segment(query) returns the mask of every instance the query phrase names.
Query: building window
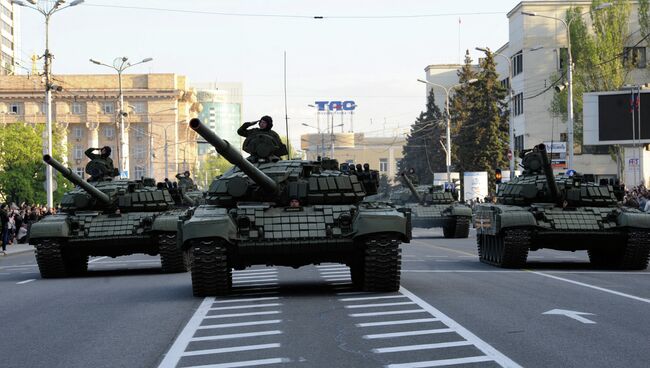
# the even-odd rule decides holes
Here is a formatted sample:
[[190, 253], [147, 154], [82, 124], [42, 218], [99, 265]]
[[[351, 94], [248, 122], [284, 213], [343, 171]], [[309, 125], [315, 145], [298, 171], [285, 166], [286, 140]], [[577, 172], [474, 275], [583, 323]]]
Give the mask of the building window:
[[523, 56], [522, 51], [518, 51], [512, 58], [512, 62], [513, 76], [515, 76], [523, 72]]
[[72, 105], [72, 113], [75, 114], [83, 114], [83, 107], [81, 103], [79, 102], [73, 102]]
[[135, 159], [144, 159], [145, 157], [146, 148], [145, 145], [141, 144], [136, 144], [134, 147], [133, 151], [133, 155]]
[[22, 108], [21, 104], [17, 103], [13, 103], [9, 105], [9, 113], [13, 114], [22, 115]]
[[134, 131], [133, 132], [134, 136], [137, 138], [142, 138], [145, 134], [145, 127], [142, 125], [137, 125], [130, 128]]
[[131, 105], [132, 108], [134, 113], [137, 114], [145, 114], [146, 112], [146, 102], [140, 101], [136, 102], [132, 102]]
[[386, 158], [380, 158], [379, 161], [379, 171], [382, 172], [387, 172], [388, 170], [388, 159]]
[[523, 104], [523, 93], [518, 93], [520, 94], [516, 94], [513, 98], [512, 105], [512, 112], [513, 116], [518, 116], [524, 113]]
[[146, 176], [146, 167], [144, 166], [140, 166], [136, 165], [134, 168], [134, 176], [136, 179], [140, 179], [145, 176]]
[[105, 126], [103, 129], [103, 133], [106, 138], [109, 139], [113, 139], [115, 135], [115, 127], [111, 126]]
[[11, 50], [13, 50], [13, 42], [10, 40], [3, 36], [3, 37], [0, 38], [2, 39], [1, 44]]
[[76, 167], [74, 170], [75, 174], [81, 177], [82, 178], [84, 178], [84, 168], [82, 167]]
[[73, 135], [75, 139], [82, 139], [84, 134], [83, 128], [80, 126], [74, 126], [73, 129]]
[[102, 112], [105, 114], [113, 114], [115, 113], [115, 109], [114, 104], [113, 102], [104, 102], [102, 105]]
[[9, 18], [9, 19], [13, 19], [13, 14], [11, 10], [5, 6], [1, 4], [0, 3], [0, 8], [3, 14]]
[[73, 157], [75, 160], [79, 160], [83, 158], [83, 147], [80, 145], [75, 145], [73, 152]]
[[500, 81], [501, 86], [507, 90], [511, 89], [510, 88], [510, 81], [509, 77], [505, 78]]
[[637, 68], [646, 68], [646, 47], [625, 47], [623, 54], [623, 64], [626, 66], [633, 66]]
[[515, 136], [514, 147], [515, 153], [522, 152], [524, 148], [524, 136], [522, 135], [517, 135], [519, 136]]
[[45, 102], [43, 102], [39, 104], [39, 113], [42, 114], [46, 114], [47, 112], [47, 106]]

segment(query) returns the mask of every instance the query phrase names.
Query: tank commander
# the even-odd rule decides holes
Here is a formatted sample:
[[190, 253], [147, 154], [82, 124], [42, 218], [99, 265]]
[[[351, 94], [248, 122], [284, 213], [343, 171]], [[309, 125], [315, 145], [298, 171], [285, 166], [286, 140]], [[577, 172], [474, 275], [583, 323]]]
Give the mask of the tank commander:
[[414, 168], [412, 167], [411, 167], [406, 174], [406, 175], [413, 185], [417, 186], [418, 184], [419, 186], [419, 179]]
[[[275, 149], [271, 154], [271, 159], [275, 158], [279, 159], [280, 156], [289, 155], [286, 147], [282, 142], [278, 134], [272, 130], [273, 124], [272, 118], [269, 116], [263, 116], [259, 121], [247, 122], [242, 125], [237, 131], [238, 135], [246, 138], [243, 144], [243, 150], [251, 155], [248, 159], [253, 162], [257, 162], [258, 158], [257, 151], [255, 146], [256, 142], [256, 137], [263, 134], [272, 138], [276, 147]], [[259, 124], [259, 128], [247, 129], [256, 124]]]
[[[115, 171], [113, 161], [110, 157], [111, 149], [108, 145], [101, 148], [89, 148], [85, 151], [85, 155], [92, 161], [87, 165], [86, 172], [91, 175], [91, 180], [99, 180], [106, 176], [115, 176]], [[92, 153], [95, 151], [100, 151], [100, 154]]]
[[184, 190], [190, 190], [194, 189], [195, 185], [193, 181], [190, 177], [190, 173], [189, 171], [185, 171], [182, 176], [180, 173], [176, 174], [176, 178], [178, 179], [179, 187]]

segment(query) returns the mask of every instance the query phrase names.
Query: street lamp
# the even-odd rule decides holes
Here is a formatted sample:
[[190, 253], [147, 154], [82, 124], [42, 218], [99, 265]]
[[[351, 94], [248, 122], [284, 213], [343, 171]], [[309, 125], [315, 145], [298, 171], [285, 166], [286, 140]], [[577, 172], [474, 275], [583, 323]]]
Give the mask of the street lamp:
[[[50, 17], [55, 13], [70, 7], [76, 6], [84, 2], [84, 0], [76, 0], [65, 6], [61, 6], [66, 2], [62, 0], [57, 0], [52, 6], [50, 1], [43, 1], [44, 6], [40, 6], [36, 0], [28, 0], [31, 6], [22, 1], [14, 0], [11, 3], [19, 6], [33, 9], [42, 14], [45, 18], [45, 51], [44, 56], [45, 91], [46, 119], [47, 150], [46, 154], [52, 155], [53, 148], [52, 137], [52, 98], [51, 91], [53, 87], [50, 80], [51, 68], [51, 60], [52, 56], [49, 51], [49, 27]], [[52, 167], [46, 164], [46, 188], [47, 206], [53, 208], [53, 182]]]
[[[154, 134], [153, 133], [153, 119], [149, 117], [149, 165], [150, 177], [155, 178], [154, 171], [154, 165], [153, 158], [154, 160], [153, 138]], [[164, 112], [171, 111], [175, 111], [177, 110], [176, 106], [175, 107], [169, 108], [153, 113], [147, 115], [151, 116], [156, 115]], [[166, 139], [165, 140], [165, 144], [167, 144]], [[165, 132], [166, 135], [166, 129]]]
[[124, 120], [126, 113], [123, 108], [122, 73], [127, 69], [136, 65], [148, 62], [153, 60], [153, 58], [146, 58], [136, 63], [132, 64], [129, 62], [127, 57], [119, 57], [113, 60], [113, 65], [109, 65], [93, 59], [89, 59], [89, 61], [97, 65], [105, 66], [114, 70], [118, 73], [119, 99], [119, 111], [120, 141], [118, 168], [121, 174], [126, 171], [128, 178], [129, 163], [128, 146], [128, 138], [125, 133]]
[[469, 85], [478, 81], [478, 79], [471, 79], [465, 82], [466, 83], [461, 83], [447, 87], [439, 84], [419, 79], [417, 81], [425, 84], [441, 88], [445, 91], [445, 102], [447, 119], [446, 130], [446, 145], [445, 150], [446, 156], [447, 182], [451, 184], [451, 141], [450, 124], [449, 101], [449, 92], [455, 88], [465, 85]]
[[[546, 15], [542, 15], [534, 12], [526, 12], [522, 11], [521, 14], [527, 16], [535, 16], [555, 20], [561, 22], [565, 27], [567, 42], [568, 65], [567, 72], [568, 91], [567, 104], [567, 113], [568, 117], [567, 128], [567, 143], [569, 152], [568, 169], [573, 169], [574, 153], [574, 128], [573, 105], [573, 87], [572, 82], [573, 67], [570, 34], [570, 27], [573, 21], [585, 15], [590, 13], [590, 11], [575, 16], [568, 20], [568, 22], [561, 18]], [[594, 11], [599, 11], [611, 7], [613, 3], [603, 3], [594, 8]]]

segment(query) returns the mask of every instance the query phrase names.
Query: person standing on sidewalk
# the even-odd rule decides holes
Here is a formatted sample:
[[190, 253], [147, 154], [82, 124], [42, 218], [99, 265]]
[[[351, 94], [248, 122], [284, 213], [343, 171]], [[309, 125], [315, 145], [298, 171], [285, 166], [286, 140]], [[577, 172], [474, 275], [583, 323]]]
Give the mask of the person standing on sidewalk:
[[6, 204], [0, 204], [0, 213], [1, 233], [1, 237], [0, 239], [2, 243], [2, 254], [6, 256], [6, 247], [8, 243], [9, 237], [9, 232], [8, 228], [9, 220]]

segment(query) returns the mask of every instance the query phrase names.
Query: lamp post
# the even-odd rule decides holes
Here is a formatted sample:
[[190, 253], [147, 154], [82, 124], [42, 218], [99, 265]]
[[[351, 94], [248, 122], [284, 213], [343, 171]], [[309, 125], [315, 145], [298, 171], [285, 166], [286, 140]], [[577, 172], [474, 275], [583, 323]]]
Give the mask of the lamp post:
[[324, 136], [322, 135], [320, 121], [320, 115], [319, 111], [316, 106], [312, 104], [308, 104], [307, 106], [315, 109], [316, 117], [316, 127], [315, 127], [305, 124], [302, 125], [310, 127], [317, 129], [318, 133], [319, 134], [321, 139], [321, 143], [320, 150], [317, 149], [317, 155], [320, 156], [324, 156]]
[[[47, 150], [46, 154], [52, 154], [53, 149], [52, 136], [52, 99], [51, 90], [57, 87], [51, 84], [51, 62], [52, 56], [49, 51], [49, 27], [50, 17], [55, 13], [64, 9], [78, 5], [84, 2], [84, 0], [76, 0], [65, 6], [61, 6], [66, 2], [63, 0], [56, 0], [52, 6], [50, 1], [43, 1], [44, 5], [43, 7], [35, 0], [28, 0], [31, 6], [22, 1], [13, 0], [12, 4], [33, 9], [42, 14], [45, 18], [45, 52], [43, 56], [44, 60], [45, 88], [46, 122]], [[53, 182], [52, 167], [46, 164], [46, 190], [47, 206], [53, 208]]]
[[[149, 121], [149, 167], [150, 177], [155, 178], [154, 171], [154, 163], [153, 158], [154, 160], [153, 137], [154, 137], [153, 130], [153, 120], [150, 116]], [[147, 115], [151, 116], [159, 114], [163, 112], [172, 111], [176, 111], [178, 108], [174, 107], [155, 112]]]
[[442, 88], [445, 92], [445, 97], [446, 121], [446, 144], [445, 148], [446, 158], [447, 178], [447, 182], [451, 184], [451, 141], [450, 124], [449, 101], [449, 92], [455, 88], [465, 85], [475, 83], [479, 79], [471, 79], [464, 83], [461, 83], [447, 87], [442, 85], [427, 81], [418, 79], [419, 82], [436, 87]]
[[[567, 21], [561, 18], [546, 15], [542, 15], [535, 12], [526, 12], [522, 11], [521, 14], [527, 16], [535, 16], [550, 19], [561, 22], [564, 25], [567, 39], [567, 55], [568, 59], [567, 78], [568, 85], [567, 88], [567, 113], [568, 117], [567, 126], [567, 143], [569, 152], [568, 169], [573, 169], [574, 153], [574, 128], [573, 105], [573, 85], [572, 81], [573, 67], [570, 34], [570, 27], [573, 21], [585, 15], [590, 13], [590, 11], [582, 13], [573, 17]], [[594, 11], [598, 11], [612, 6], [612, 3], [603, 3], [594, 8]]]
[[119, 110], [118, 114], [119, 118], [120, 138], [120, 148], [119, 153], [120, 157], [118, 163], [118, 169], [121, 173], [126, 171], [128, 176], [129, 165], [128, 144], [128, 138], [125, 133], [125, 129], [124, 118], [126, 114], [123, 108], [124, 100], [123, 102], [122, 79], [122, 73], [127, 69], [133, 66], [154, 60], [151, 58], [146, 58], [136, 63], [132, 64], [129, 62], [127, 57], [119, 57], [113, 60], [113, 65], [109, 65], [93, 59], [88, 60], [92, 63], [110, 68], [116, 71], [118, 75], [119, 99]]

